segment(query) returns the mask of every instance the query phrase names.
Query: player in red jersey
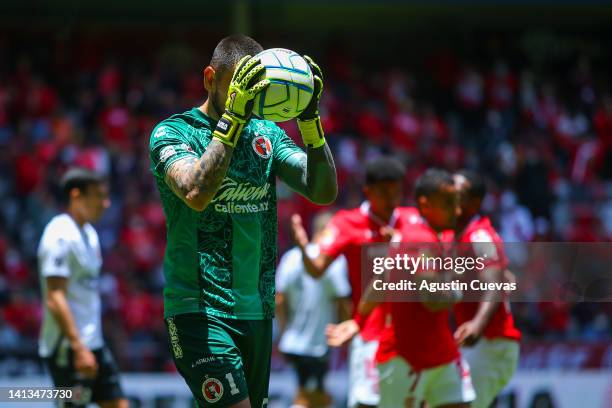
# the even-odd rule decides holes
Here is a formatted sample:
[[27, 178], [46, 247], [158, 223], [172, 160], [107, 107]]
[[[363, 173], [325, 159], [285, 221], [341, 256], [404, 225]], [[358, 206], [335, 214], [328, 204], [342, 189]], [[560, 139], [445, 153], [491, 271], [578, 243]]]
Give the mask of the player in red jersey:
[[[347, 259], [353, 304], [356, 310], [361, 294], [361, 251], [364, 244], [389, 241], [393, 231], [399, 229], [404, 221], [415, 212], [398, 208], [402, 198], [405, 173], [403, 165], [395, 159], [388, 157], [381, 157], [366, 164], [364, 194], [367, 200], [358, 208], [340, 211], [331, 219], [319, 243], [321, 250], [320, 255], [312, 260], [304, 251], [309, 240], [298, 216], [292, 218], [293, 235], [302, 252], [305, 266], [311, 275], [316, 277], [321, 276], [337, 256], [343, 254]], [[385, 312], [377, 308], [364, 319], [356, 313], [353, 319], [328, 328], [329, 345], [338, 346], [352, 338], [349, 360], [349, 407], [362, 407], [377, 406], [379, 402], [378, 377], [374, 359], [379, 337], [385, 323]], [[357, 335], [360, 326], [362, 331]]]
[[[473, 302], [458, 302], [454, 307], [455, 319], [458, 327], [455, 333], [456, 341], [463, 346], [461, 351], [470, 365], [473, 383], [478, 396], [471, 406], [477, 408], [488, 408], [498, 394], [510, 380], [517, 366], [519, 351], [520, 331], [515, 327], [508, 302], [493, 301]], [[487, 252], [487, 279], [501, 281], [508, 264], [503, 247], [503, 242], [493, 227], [488, 217], [480, 214], [481, 203], [486, 193], [486, 186], [481, 177], [471, 171], [460, 171], [454, 175], [455, 186], [459, 193], [462, 212], [457, 221], [455, 240], [460, 246], [460, 250], [468, 250], [474, 256], [480, 256]]]
[[[467, 408], [476, 396], [471, 382], [469, 366], [461, 357], [448, 322], [449, 310], [452, 306], [452, 296], [444, 303], [435, 299], [418, 302], [386, 302], [391, 315], [391, 329], [384, 332], [377, 357], [380, 380], [380, 408], [393, 408], [409, 406], [415, 401], [424, 401], [432, 408]], [[418, 222], [407, 223], [400, 228], [400, 241], [404, 250], [420, 254], [426, 252], [431, 256], [444, 256], [445, 252], [441, 239], [442, 231], [453, 228], [459, 211], [458, 198], [451, 174], [442, 170], [430, 169], [417, 179], [415, 187], [415, 197], [422, 219]]]

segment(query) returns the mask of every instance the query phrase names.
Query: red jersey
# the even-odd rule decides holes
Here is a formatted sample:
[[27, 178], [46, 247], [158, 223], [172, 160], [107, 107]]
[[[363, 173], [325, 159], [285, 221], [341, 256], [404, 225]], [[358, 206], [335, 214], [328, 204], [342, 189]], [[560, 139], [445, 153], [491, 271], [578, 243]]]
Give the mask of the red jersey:
[[[381, 364], [387, 362], [397, 355], [395, 343], [395, 336], [393, 326], [390, 319], [385, 321], [384, 328], [380, 336], [380, 340], [375, 359], [376, 362]], [[409, 225], [420, 224], [424, 223], [424, 221], [416, 207], [402, 207], [403, 213], [402, 217], [403, 227], [407, 229]], [[383, 303], [381, 306], [386, 317], [391, 315], [390, 303]]]
[[[378, 364], [382, 364], [392, 359], [397, 355], [394, 328], [391, 319], [387, 320], [384, 328], [380, 335], [378, 348], [375, 357], [375, 362]], [[385, 316], [390, 316], [391, 312], [390, 307], [391, 303], [381, 303], [381, 308], [383, 309]]]
[[[419, 302], [390, 302], [386, 304], [391, 314], [391, 328], [384, 331], [376, 357], [377, 362], [382, 363], [397, 354], [405, 358], [414, 370], [421, 370], [449, 363], [459, 357], [459, 352], [448, 323], [448, 310], [432, 312]], [[441, 243], [437, 233], [425, 222], [421, 220], [414, 223], [406, 224], [400, 229], [402, 243], [422, 243], [427, 244], [427, 252], [431, 252], [434, 247], [431, 243]], [[440, 257], [443, 251], [442, 245], [440, 245]]]
[[[371, 213], [368, 202], [364, 202], [359, 208], [348, 210], [341, 210], [334, 215], [325, 229], [319, 243], [322, 253], [332, 258], [343, 254], [347, 260], [349, 280], [352, 291], [351, 297], [355, 310], [358, 306], [361, 296], [362, 290], [361, 273], [361, 252], [363, 244], [385, 242], [386, 238], [380, 234], [380, 229], [387, 225], [395, 229], [399, 229], [404, 221], [415, 214], [415, 208], [396, 208], [388, 224], [384, 223], [381, 219]], [[377, 340], [385, 324], [386, 313], [378, 306], [366, 317], [359, 316], [355, 311], [354, 319], [360, 321], [361, 335], [365, 341]]]
[[414, 207], [398, 207], [397, 209], [399, 213], [399, 217], [401, 220], [401, 225], [397, 227], [406, 227], [407, 225], [423, 223], [424, 221], [419, 212], [418, 208]]
[[[488, 252], [490, 261], [487, 264], [493, 263], [498, 266], [503, 270], [507, 267], [508, 263], [503, 246], [503, 241], [493, 227], [488, 217], [484, 216], [475, 216], [469, 223], [462, 233], [457, 237], [456, 241], [463, 244], [474, 243], [483, 243], [490, 242], [495, 244], [495, 252], [492, 258]], [[518, 341], [521, 339], [521, 333], [515, 326], [508, 301], [501, 303], [492, 317], [483, 334], [487, 338], [506, 338]], [[454, 312], [457, 325], [461, 324], [472, 319], [476, 314], [479, 306], [479, 302], [459, 302], [454, 307]], [[473, 251], [478, 251], [478, 246], [473, 246]], [[453, 234], [447, 235], [445, 232], [445, 237], [449, 237]]]

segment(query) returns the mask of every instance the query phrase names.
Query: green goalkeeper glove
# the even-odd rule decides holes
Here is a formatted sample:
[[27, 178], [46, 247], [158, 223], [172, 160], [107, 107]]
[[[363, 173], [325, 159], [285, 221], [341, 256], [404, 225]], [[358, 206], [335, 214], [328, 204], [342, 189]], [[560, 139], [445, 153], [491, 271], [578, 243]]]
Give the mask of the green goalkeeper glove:
[[314, 77], [314, 88], [312, 97], [310, 102], [306, 108], [298, 117], [297, 123], [305, 145], [311, 147], [315, 148], [325, 145], [325, 139], [319, 116], [319, 104], [323, 89], [323, 75], [319, 66], [308, 56], [303, 56], [310, 67]]
[[225, 111], [217, 124], [212, 136], [221, 142], [234, 148], [244, 126], [251, 116], [253, 107], [253, 101], [256, 95], [264, 89], [270, 84], [269, 80], [265, 79], [256, 82], [265, 69], [258, 59], [252, 57], [248, 55], [242, 58], [238, 63], [231, 80], [228, 91], [228, 96], [225, 106]]

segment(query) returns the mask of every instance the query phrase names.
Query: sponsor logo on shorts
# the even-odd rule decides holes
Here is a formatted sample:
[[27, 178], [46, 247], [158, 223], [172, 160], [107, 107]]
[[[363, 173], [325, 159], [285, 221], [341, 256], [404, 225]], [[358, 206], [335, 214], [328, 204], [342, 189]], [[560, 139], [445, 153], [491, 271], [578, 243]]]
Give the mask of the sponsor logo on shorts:
[[261, 136], [256, 133], [254, 138], [252, 142], [252, 146], [257, 155], [264, 159], [268, 159], [271, 155], [272, 151], [272, 145], [269, 139], [265, 136]]
[[202, 385], [202, 393], [206, 401], [210, 403], [214, 403], [219, 401], [223, 395], [224, 389], [221, 381], [213, 377], [210, 377], [205, 379]]
[[166, 318], [167, 322], [170, 340], [173, 353], [175, 358], [179, 359], [183, 357], [183, 352], [181, 347], [177, 329], [174, 323], [173, 318]]
[[72, 395], [71, 401], [77, 404], [81, 404], [85, 405], [90, 403], [92, 398], [92, 389], [89, 387], [87, 387], [79, 384], [74, 387]]

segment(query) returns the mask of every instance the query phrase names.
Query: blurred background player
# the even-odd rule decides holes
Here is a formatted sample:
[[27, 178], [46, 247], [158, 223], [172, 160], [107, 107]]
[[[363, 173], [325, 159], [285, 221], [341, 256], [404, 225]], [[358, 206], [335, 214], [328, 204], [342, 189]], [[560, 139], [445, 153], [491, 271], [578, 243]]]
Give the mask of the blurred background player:
[[[275, 308], [274, 285], [278, 233], [277, 226], [276, 177], [312, 202], [323, 205], [334, 201], [337, 193], [335, 165], [321, 130], [318, 107], [323, 85], [321, 71], [315, 63], [310, 66], [315, 74], [315, 89], [310, 103], [297, 119], [307, 152], [302, 151], [275, 123], [251, 118], [253, 99], [270, 83], [261, 77], [265, 67], [253, 56], [263, 50], [261, 45], [245, 35], [234, 35], [220, 40], [203, 75], [207, 98], [202, 105], [164, 120], [155, 127], [150, 138], [151, 167], [161, 198], [167, 223], [167, 243], [164, 262], [164, 313], [175, 364], [188, 385], [199, 406], [261, 408], [267, 406], [272, 342], [272, 320]], [[263, 152], [255, 141], [265, 141]], [[253, 193], [238, 194], [239, 189]]]
[[[454, 334], [457, 342], [462, 345], [461, 352], [469, 364], [477, 399], [471, 405], [475, 408], [488, 408], [496, 397], [510, 380], [515, 372], [519, 356], [519, 342], [522, 334], [515, 326], [508, 301], [495, 300], [477, 302], [473, 300], [457, 303], [454, 307], [455, 320], [458, 327]], [[455, 186], [460, 196], [461, 214], [457, 219], [455, 241], [460, 243], [459, 248], [463, 255], [475, 257], [486, 255], [486, 271], [479, 271], [481, 279], [501, 281], [508, 264], [504, 251], [503, 242], [493, 227], [488, 217], [480, 214], [482, 202], [486, 194], [486, 186], [482, 177], [473, 172], [462, 170], [453, 175]], [[489, 276], [483, 277], [484, 272]]]
[[[380, 408], [393, 408], [411, 406], [416, 401], [425, 401], [430, 408], [468, 408], [475, 397], [468, 365], [461, 357], [448, 322], [448, 311], [453, 305], [452, 295], [443, 301], [437, 298], [416, 302], [390, 302], [386, 304], [391, 315], [391, 330], [387, 329], [381, 339], [380, 347], [376, 356], [380, 377]], [[414, 197], [423, 220], [404, 224], [400, 230], [398, 239], [404, 244], [410, 244], [410, 251], [416, 248], [418, 252], [444, 256], [444, 250], [439, 244], [442, 231], [454, 228], [460, 209], [452, 176], [444, 170], [429, 169], [416, 180]], [[359, 310], [369, 309], [367, 294]], [[429, 278], [437, 279], [435, 271]]]
[[319, 278], [338, 256], [343, 255], [347, 258], [352, 303], [355, 310], [354, 318], [330, 327], [327, 331], [331, 346], [339, 346], [352, 339], [349, 358], [349, 379], [348, 402], [350, 407], [364, 407], [377, 406], [379, 402], [378, 377], [374, 360], [380, 334], [385, 324], [385, 313], [381, 308], [377, 308], [364, 319], [355, 311], [361, 296], [361, 256], [362, 246], [369, 243], [386, 242], [391, 239], [390, 230], [400, 228], [406, 214], [399, 206], [402, 198], [405, 173], [404, 165], [395, 158], [382, 156], [367, 163], [365, 167], [365, 182], [363, 190], [366, 199], [360, 207], [349, 210], [341, 210], [332, 218], [319, 241], [320, 251], [318, 257], [310, 257], [307, 252], [308, 237], [299, 217], [293, 217], [292, 224], [294, 238], [302, 253], [305, 267], [309, 274]]
[[91, 401], [102, 407], [128, 408], [128, 404], [120, 385], [118, 368], [109, 350], [105, 345], [102, 333], [101, 303], [98, 285], [102, 259], [99, 238], [91, 223], [98, 221], [110, 204], [107, 187], [103, 179], [93, 172], [80, 168], [74, 168], [67, 171], [60, 181], [68, 204], [65, 212], [52, 218], [44, 230], [38, 249], [39, 268], [44, 309], [44, 317], [39, 340], [39, 355], [45, 359], [55, 387], [78, 387], [79, 398], [72, 402], [60, 403], [60, 406], [85, 407]]
[[[346, 259], [341, 255], [333, 261], [321, 278], [315, 279], [305, 271], [301, 251], [297, 246], [284, 253], [277, 268], [276, 281], [277, 317], [282, 335], [278, 348], [293, 365], [297, 374], [299, 388], [293, 403], [293, 407], [320, 408], [332, 406], [331, 398], [324, 388], [324, 379], [328, 369], [328, 348], [325, 330], [328, 324], [336, 322], [338, 317], [342, 320], [349, 319], [351, 310], [350, 297], [351, 290], [348, 280]], [[313, 242], [307, 245], [306, 251], [310, 257], [316, 258], [320, 252], [319, 244], [324, 228], [332, 217], [332, 213], [324, 212], [317, 215], [313, 221]]]

